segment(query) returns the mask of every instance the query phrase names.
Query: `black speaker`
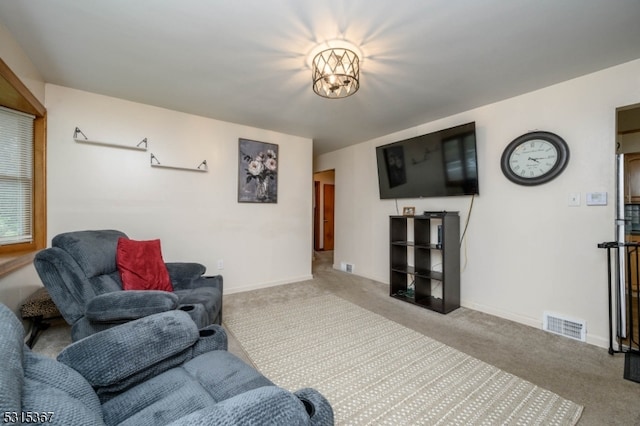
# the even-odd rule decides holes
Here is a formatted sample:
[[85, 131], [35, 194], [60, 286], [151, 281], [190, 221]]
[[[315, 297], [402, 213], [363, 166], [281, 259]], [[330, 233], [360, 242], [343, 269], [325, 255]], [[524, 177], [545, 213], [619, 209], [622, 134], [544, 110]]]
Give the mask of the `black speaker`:
[[624, 379], [640, 383], [640, 353], [636, 352], [625, 352]]

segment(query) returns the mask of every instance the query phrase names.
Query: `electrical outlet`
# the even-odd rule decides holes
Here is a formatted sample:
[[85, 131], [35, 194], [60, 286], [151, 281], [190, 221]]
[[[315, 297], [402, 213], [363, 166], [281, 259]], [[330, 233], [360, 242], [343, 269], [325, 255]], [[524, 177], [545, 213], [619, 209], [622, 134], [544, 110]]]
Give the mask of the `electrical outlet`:
[[220, 270], [224, 269], [224, 263], [223, 259], [219, 259], [217, 262], [217, 269]]

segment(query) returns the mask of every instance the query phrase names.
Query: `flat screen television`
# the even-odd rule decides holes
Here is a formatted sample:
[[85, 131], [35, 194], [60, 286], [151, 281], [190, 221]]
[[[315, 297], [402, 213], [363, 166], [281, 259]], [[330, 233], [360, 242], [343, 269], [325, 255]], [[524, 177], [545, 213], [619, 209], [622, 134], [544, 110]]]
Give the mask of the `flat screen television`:
[[377, 163], [380, 199], [439, 197], [479, 194], [476, 145], [475, 121], [466, 124], [376, 147]]

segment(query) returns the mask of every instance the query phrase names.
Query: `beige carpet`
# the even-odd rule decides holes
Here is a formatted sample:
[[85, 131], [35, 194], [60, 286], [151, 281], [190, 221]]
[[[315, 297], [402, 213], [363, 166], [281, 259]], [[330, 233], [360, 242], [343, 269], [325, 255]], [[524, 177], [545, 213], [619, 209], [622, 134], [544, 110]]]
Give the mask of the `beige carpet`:
[[335, 412], [336, 424], [451, 425], [575, 425], [582, 414], [582, 407], [568, 400], [374, 313], [333, 295], [323, 295], [306, 299], [274, 304], [256, 309], [244, 309], [226, 316], [225, 325], [239, 341], [256, 367], [277, 384], [290, 390], [306, 387], [315, 387], [330, 400]]

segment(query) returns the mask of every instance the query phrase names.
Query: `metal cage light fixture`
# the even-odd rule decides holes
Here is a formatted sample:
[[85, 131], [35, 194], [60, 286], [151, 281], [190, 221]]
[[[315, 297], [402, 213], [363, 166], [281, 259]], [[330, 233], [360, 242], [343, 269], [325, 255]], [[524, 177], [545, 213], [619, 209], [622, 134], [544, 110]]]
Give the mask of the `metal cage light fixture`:
[[312, 65], [312, 73], [313, 89], [315, 93], [323, 97], [333, 99], [344, 98], [354, 94], [359, 88], [360, 70], [359, 65], [360, 59], [357, 54], [351, 50], [344, 48], [331, 48], [322, 51], [313, 58]]

